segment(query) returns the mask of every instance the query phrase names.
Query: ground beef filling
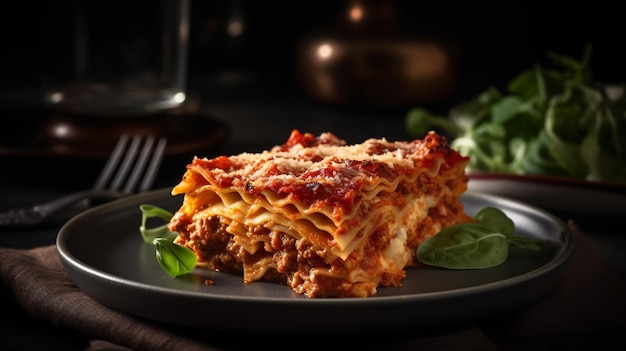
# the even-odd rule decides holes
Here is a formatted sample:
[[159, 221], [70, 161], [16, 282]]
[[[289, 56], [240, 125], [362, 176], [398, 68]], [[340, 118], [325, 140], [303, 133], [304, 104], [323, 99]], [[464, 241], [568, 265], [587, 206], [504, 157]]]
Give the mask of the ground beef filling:
[[[251, 253], [242, 246], [236, 242], [236, 237], [226, 231], [227, 226], [216, 216], [191, 221], [179, 212], [170, 221], [169, 229], [178, 232], [177, 243], [188, 247], [196, 253], [200, 265], [216, 271], [238, 274], [255, 278], [244, 280], [249, 283], [256, 280], [273, 282], [288, 285], [300, 294], [304, 294], [310, 297], [325, 297], [332, 296], [337, 297], [350, 296], [354, 295], [354, 284], [344, 279], [327, 275], [311, 274], [312, 270], [317, 267], [338, 271], [345, 270], [345, 263], [338, 259], [331, 265], [324, 260], [325, 253], [305, 239], [297, 239], [287, 234], [281, 232], [262, 230], [249, 231], [248, 235], [254, 236], [254, 241], [263, 247], [257, 247], [255, 252]], [[270, 264], [254, 264], [264, 260], [270, 261]], [[372, 288], [368, 286], [364, 286], [365, 291]]]

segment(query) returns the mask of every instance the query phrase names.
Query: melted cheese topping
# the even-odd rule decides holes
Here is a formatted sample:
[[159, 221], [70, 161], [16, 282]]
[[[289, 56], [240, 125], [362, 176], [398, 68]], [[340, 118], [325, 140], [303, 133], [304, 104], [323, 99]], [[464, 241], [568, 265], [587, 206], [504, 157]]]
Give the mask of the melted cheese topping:
[[[404, 268], [413, 264], [416, 245], [448, 225], [468, 219], [458, 198], [467, 188], [467, 178], [464, 173], [468, 160], [449, 148], [445, 138], [432, 132], [423, 139], [409, 142], [390, 142], [384, 139], [369, 139], [360, 144], [348, 145], [330, 132], [317, 137], [294, 130], [286, 143], [259, 154], [245, 153], [228, 157], [222, 156], [212, 159], [194, 157], [181, 182], [171, 190], [173, 195], [185, 194], [183, 204], [170, 224], [170, 228], [179, 232], [178, 243], [192, 247], [200, 257], [219, 257], [227, 262], [223, 255], [226, 249], [231, 250], [230, 255], [243, 266], [244, 281], [249, 282], [262, 279], [270, 268], [287, 276], [283, 279], [297, 291], [312, 296], [367, 296], [375, 294], [377, 285], [397, 286], [404, 275]], [[232, 245], [221, 251], [197, 243], [193, 236], [206, 240], [217, 233], [201, 229], [198, 223], [217, 217], [225, 232], [232, 236]], [[284, 252], [271, 246], [271, 237], [278, 234], [287, 236], [294, 240], [294, 247], [299, 245], [307, 248], [288, 249], [304, 262], [290, 263], [292, 267], [284, 273], [273, 262], [284, 259]], [[325, 280], [345, 282], [344, 288], [324, 287]]]

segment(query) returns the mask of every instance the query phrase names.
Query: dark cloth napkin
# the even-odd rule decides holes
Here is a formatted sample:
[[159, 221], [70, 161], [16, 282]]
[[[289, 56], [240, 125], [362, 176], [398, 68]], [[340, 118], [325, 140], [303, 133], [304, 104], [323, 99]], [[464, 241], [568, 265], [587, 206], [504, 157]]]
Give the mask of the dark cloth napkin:
[[430, 332], [417, 332], [413, 335], [391, 336], [352, 336], [328, 345], [330, 341], [315, 337], [244, 335], [194, 330], [147, 321], [113, 310], [98, 303], [75, 286], [64, 271], [55, 245], [28, 250], [0, 249], [0, 281], [5, 292], [29, 314], [51, 325], [73, 331], [87, 340], [84, 350], [197, 350], [242, 349], [251, 341], [263, 340], [261, 344], [277, 349], [292, 349], [325, 348], [331, 345], [347, 347], [374, 347], [389, 350], [519, 350], [617, 350], [626, 345], [626, 281], [598, 255], [578, 226], [570, 221], [568, 225], [575, 235], [576, 249], [563, 278], [558, 285], [533, 302], [510, 311], [478, 320], [469, 325], [453, 326]]

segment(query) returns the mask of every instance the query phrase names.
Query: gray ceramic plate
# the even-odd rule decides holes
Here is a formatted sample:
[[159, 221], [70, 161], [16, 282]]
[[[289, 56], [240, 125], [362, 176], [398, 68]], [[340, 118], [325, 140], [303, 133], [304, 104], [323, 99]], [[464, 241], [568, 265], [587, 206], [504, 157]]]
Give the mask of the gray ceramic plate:
[[[176, 278], [169, 277], [156, 262], [154, 247], [144, 243], [138, 230], [141, 222], [140, 204], [148, 203], [175, 211], [183, 199], [169, 195], [169, 188], [129, 197], [94, 208], [72, 219], [61, 229], [57, 239], [57, 246], [66, 271], [77, 286], [102, 304], [130, 314], [156, 321], [206, 329], [262, 333], [337, 333], [394, 331], [457, 324], [505, 311], [534, 300], [558, 283], [574, 249], [573, 237], [564, 224], [552, 215], [534, 207], [512, 200], [485, 194], [469, 192], [462, 196], [468, 213], [473, 214], [485, 206], [501, 208], [514, 221], [518, 235], [550, 240], [550, 244], [542, 254], [531, 254], [512, 251], [507, 261], [499, 267], [482, 270], [450, 270], [426, 267], [409, 269], [402, 287], [378, 289], [378, 295], [367, 298], [332, 299], [311, 299], [295, 294], [286, 286], [261, 282], [244, 284], [240, 276], [197, 269], [187, 276]], [[205, 285], [205, 279], [212, 279], [215, 284]]]
[[597, 213], [613, 215], [626, 215], [626, 183], [612, 183], [586, 180], [563, 177], [532, 175], [521, 175], [502, 173], [473, 171], [468, 173], [469, 179], [468, 190], [478, 192], [484, 192], [517, 200], [551, 211], [561, 211], [589, 213]]

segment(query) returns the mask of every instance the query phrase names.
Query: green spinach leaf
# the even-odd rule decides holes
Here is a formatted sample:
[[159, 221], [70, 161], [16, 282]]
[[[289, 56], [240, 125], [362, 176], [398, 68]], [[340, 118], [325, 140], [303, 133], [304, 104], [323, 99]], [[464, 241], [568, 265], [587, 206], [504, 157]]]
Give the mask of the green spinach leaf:
[[491, 207], [485, 207], [474, 216], [475, 222], [456, 224], [445, 228], [419, 245], [415, 257], [421, 262], [428, 265], [451, 269], [482, 269], [494, 267], [502, 264], [508, 259], [509, 246], [513, 245], [523, 249], [539, 251], [547, 241], [523, 237], [514, 235], [515, 228], [512, 220], [501, 210]]

